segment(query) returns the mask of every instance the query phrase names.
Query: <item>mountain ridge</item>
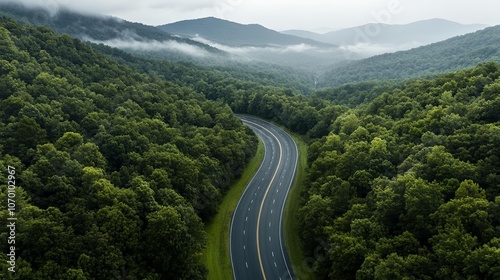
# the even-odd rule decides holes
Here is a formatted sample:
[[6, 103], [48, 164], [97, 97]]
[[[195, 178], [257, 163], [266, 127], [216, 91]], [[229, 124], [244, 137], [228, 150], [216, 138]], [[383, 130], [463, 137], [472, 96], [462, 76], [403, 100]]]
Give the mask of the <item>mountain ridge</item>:
[[407, 45], [416, 47], [442, 41], [457, 36], [473, 32], [488, 27], [487, 25], [475, 24], [462, 24], [444, 19], [435, 18], [433, 19], [423, 20], [405, 24], [393, 24], [371, 23], [355, 27], [347, 28], [322, 34], [303, 30], [292, 30], [282, 31], [282, 33], [298, 36], [315, 40], [322, 42], [334, 44], [341, 46], [357, 45], [363, 43], [367, 44], [392, 45]]
[[176, 34], [181, 36], [194, 37], [199, 36], [217, 43], [224, 44], [231, 46], [254, 46], [259, 45], [263, 46], [278, 45], [293, 45], [306, 44], [319, 47], [326, 47], [331, 48], [336, 46], [327, 43], [319, 42], [309, 39], [281, 33], [277, 31], [267, 28], [259, 24], [242, 24], [214, 17], [206, 17], [195, 19], [185, 20], [157, 26], [159, 29], [172, 34]]
[[193, 46], [210, 53], [222, 53], [217, 49], [197, 41], [172, 35], [151, 26], [140, 23], [132, 22], [122, 19], [110, 16], [78, 12], [68, 9], [62, 7], [56, 11], [51, 11], [43, 7], [28, 7], [20, 3], [6, 2], [8, 3], [0, 3], [0, 16], [4, 16], [16, 19], [19, 22], [37, 25], [43, 25], [52, 29], [61, 34], [67, 34], [82, 40], [100, 43], [107, 41], [116, 40], [142, 42], [149, 42], [153, 41], [164, 42], [173, 42]]
[[420, 47], [409, 50], [383, 54], [352, 62], [346, 65], [336, 67], [329, 71], [325, 75], [323, 82], [322, 87], [334, 87], [350, 83], [380, 80], [398, 80], [432, 75], [459, 70], [459, 69], [473, 67], [479, 64], [491, 61], [500, 62], [500, 25], [473, 32], [469, 34], [457, 36], [443, 41]]

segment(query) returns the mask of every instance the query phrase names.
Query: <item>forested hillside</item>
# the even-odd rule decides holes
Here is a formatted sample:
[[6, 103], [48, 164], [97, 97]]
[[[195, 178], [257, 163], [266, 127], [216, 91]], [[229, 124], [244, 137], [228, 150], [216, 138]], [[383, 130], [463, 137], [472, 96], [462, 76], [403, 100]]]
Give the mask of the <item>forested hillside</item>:
[[414, 79], [426, 75], [436, 75], [445, 72], [457, 71], [463, 68], [469, 67], [473, 67], [481, 63], [492, 61], [500, 62], [500, 26], [495, 26], [474, 33], [452, 38], [445, 41], [417, 48], [407, 51], [385, 54], [353, 62], [346, 65], [339, 66], [326, 73], [320, 82], [320, 87], [334, 87], [349, 83], [379, 80], [396, 80], [412, 78]]
[[305, 251], [320, 279], [500, 279], [500, 253], [500, 131], [500, 69], [497, 64], [489, 63], [476, 68], [442, 76], [433, 80], [417, 80], [400, 89], [387, 91], [368, 104], [348, 111], [332, 121], [328, 135], [310, 142], [308, 159], [310, 167], [308, 189], [299, 217], [301, 225], [300, 233]]
[[21, 3], [10, 3], [0, 3], [1, 8], [0, 13], [2, 15], [13, 18], [20, 22], [35, 25], [42, 25], [47, 26], [61, 34], [65, 33], [78, 38], [90, 39], [102, 41], [117, 39], [125, 39], [141, 41], [146, 41], [150, 40], [161, 41], [173, 40], [181, 43], [192, 44], [201, 48], [212, 49], [208, 46], [188, 39], [184, 39], [162, 31], [152, 26], [132, 22], [109, 16], [88, 13], [84, 14], [63, 8], [52, 10], [48, 7], [26, 7]]
[[[222, 64], [212, 67], [186, 62], [151, 60], [102, 45], [86, 44], [67, 35], [57, 35], [47, 27], [28, 27], [2, 17], [0, 25], [0, 167], [5, 175], [9, 165], [16, 168], [17, 270], [14, 279], [205, 279], [206, 271], [198, 258], [206, 241], [203, 226], [216, 212], [221, 197], [255, 152], [258, 139], [233, 116], [233, 112], [255, 115], [280, 124], [309, 140], [307, 190], [298, 216], [303, 250], [321, 279], [500, 279], [500, 66], [493, 62], [431, 79], [406, 80], [421, 75], [432, 75], [488, 61], [498, 61], [499, 27], [493, 28], [412, 51], [375, 57], [334, 70], [324, 86], [345, 84], [340, 87], [321, 90], [307, 97], [318, 76], [258, 63], [245, 70], [244, 64]], [[0, 255], [0, 278], [7, 278], [7, 255]], [[7, 185], [2, 185], [0, 200], [6, 201]], [[7, 240], [7, 228], [2, 227], [0, 239]], [[0, 216], [5, 222], [9, 213], [3, 207]], [[1, 242], [0, 250], [7, 253], [9, 244]]]
[[[209, 101], [203, 96], [186, 87], [181, 87], [155, 75], [140, 74], [100, 54], [81, 42], [66, 35], [60, 36], [45, 27], [20, 26], [12, 20], [0, 19], [0, 168], [5, 176], [8, 165], [16, 168], [16, 239], [16, 272], [11, 279], [204, 279], [205, 273], [198, 256], [205, 243], [202, 219], [209, 219], [215, 212], [221, 196], [255, 151], [257, 140], [253, 133], [234, 117], [230, 108], [221, 102]], [[7, 257], [2, 253], [0, 278], [7, 279]], [[6, 201], [7, 185], [2, 184], [1, 201]], [[8, 240], [5, 225], [0, 232], [1, 240]], [[0, 215], [5, 222], [9, 213], [3, 206]], [[0, 242], [0, 251], [7, 252], [7, 242]]]

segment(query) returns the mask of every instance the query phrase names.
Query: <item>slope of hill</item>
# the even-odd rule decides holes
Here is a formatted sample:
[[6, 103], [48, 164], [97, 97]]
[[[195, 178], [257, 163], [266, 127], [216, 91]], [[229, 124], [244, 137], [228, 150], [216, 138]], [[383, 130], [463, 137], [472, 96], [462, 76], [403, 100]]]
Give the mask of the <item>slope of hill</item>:
[[304, 191], [305, 201], [298, 215], [302, 245], [306, 256], [314, 259], [313, 267], [319, 279], [499, 279], [500, 242], [500, 160], [500, 69], [497, 63], [486, 63], [478, 67], [444, 75], [432, 80], [416, 80], [396, 90], [390, 90], [378, 97], [367, 106], [360, 106], [345, 113], [331, 123], [328, 136], [310, 142], [308, 151], [309, 167], [307, 187]]
[[[379, 46], [377, 55], [378, 54], [400, 50], [405, 50], [445, 40], [457, 36], [462, 35], [486, 28], [487, 26], [478, 24], [470, 25], [466, 25], [442, 19], [431, 19], [403, 25], [393, 25], [372, 23], [361, 26], [320, 34], [308, 31], [296, 30], [284, 31], [283, 33], [311, 39], [322, 42], [338, 45], [344, 47], [352, 47], [360, 45], [367, 49], [371, 45]], [[363, 52], [363, 47], [358, 49]]]
[[253, 24], [245, 25], [211, 17], [193, 20], [188, 20], [160, 26], [158, 28], [170, 33], [196, 40], [214, 47], [228, 53], [231, 60], [235, 61], [255, 61], [261, 63], [269, 63], [301, 70], [305, 70], [313, 73], [321, 69], [328, 68], [335, 64], [346, 60], [346, 57], [353, 58], [361, 58], [354, 53], [341, 49], [334, 45], [294, 36], [282, 34], [276, 31], [268, 29], [258, 24]]
[[445, 41], [417, 48], [407, 51], [381, 55], [350, 63], [346, 65], [335, 68], [327, 73], [320, 82], [321, 87], [333, 87], [348, 83], [377, 80], [388, 80], [413, 78], [425, 75], [433, 75], [445, 72], [454, 71], [463, 68], [475, 66], [481, 63], [491, 61], [500, 61], [500, 26], [497, 26], [484, 29], [473, 33], [452, 38]]
[[[21, 226], [16, 227], [16, 237], [23, 241], [15, 244], [16, 274], [10, 273], [7, 254], [0, 254], [0, 279], [154, 279], [205, 279], [205, 270], [198, 259], [205, 242], [202, 219], [214, 215], [221, 197], [255, 151], [257, 143], [255, 135], [238, 120], [230, 109], [219, 102], [208, 101], [203, 95], [154, 75], [141, 74], [99, 53], [80, 41], [67, 35], [57, 35], [44, 26], [33, 27], [0, 17], [0, 170], [16, 170], [15, 215]], [[0, 184], [0, 200], [7, 201], [7, 182]], [[0, 242], [0, 251], [5, 252], [14, 245]], [[7, 238], [7, 227], [0, 228], [0, 237]], [[0, 208], [0, 217], [6, 221], [7, 211]]]
[[224, 20], [212, 17], [199, 19], [182, 21], [174, 23], [158, 26], [158, 28], [169, 33], [191, 37], [199, 36], [217, 43], [233, 46], [263, 46], [278, 45], [283, 46], [304, 44], [321, 47], [334, 47], [333, 45], [291, 35], [288, 35], [269, 29], [257, 24], [253, 24], [245, 25]]
[[[41, 7], [26, 7], [21, 4], [11, 3], [0, 3], [0, 15], [13, 18], [21, 22], [36, 25], [43, 25], [52, 29], [61, 34], [68, 34], [72, 36], [83, 40], [95, 42], [100, 42], [122, 48], [139, 48], [142, 50], [155, 49], [161, 49], [164, 51], [174, 51], [186, 53], [189, 46], [192, 49], [212, 53], [222, 53], [218, 50], [203, 43], [172, 35], [158, 29], [152, 26], [127, 21], [109, 16], [85, 14], [75, 12], [65, 9], [61, 9], [54, 13]], [[166, 44], [168, 41], [170, 45]]]

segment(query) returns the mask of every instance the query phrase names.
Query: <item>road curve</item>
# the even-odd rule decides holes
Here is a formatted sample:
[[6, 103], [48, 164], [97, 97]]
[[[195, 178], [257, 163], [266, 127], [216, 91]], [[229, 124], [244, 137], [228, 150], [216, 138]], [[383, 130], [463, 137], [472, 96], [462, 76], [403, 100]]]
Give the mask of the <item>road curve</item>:
[[283, 130], [267, 122], [247, 116], [237, 116], [258, 135], [265, 147], [265, 156], [260, 168], [247, 186], [234, 212], [231, 225], [230, 240], [230, 252], [234, 278], [238, 280], [280, 280], [293, 279], [294, 277], [284, 243], [282, 230], [284, 205], [294, 178], [297, 165], [298, 154], [297, 147], [293, 139]]

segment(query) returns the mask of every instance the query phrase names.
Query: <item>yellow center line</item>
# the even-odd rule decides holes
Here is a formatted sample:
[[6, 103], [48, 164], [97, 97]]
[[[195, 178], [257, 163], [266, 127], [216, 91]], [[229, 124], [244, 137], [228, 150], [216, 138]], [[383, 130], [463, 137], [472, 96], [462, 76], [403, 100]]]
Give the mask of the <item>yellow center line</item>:
[[265, 130], [273, 136], [276, 140], [278, 142], [280, 154], [279, 159], [278, 165], [274, 174], [267, 188], [262, 201], [259, 211], [258, 216], [256, 233], [257, 245], [257, 249], [259, 264], [261, 269], [262, 275], [264, 280], [267, 280], [264, 269], [261, 256], [260, 248], [259, 233], [260, 225], [260, 221], [264, 204], [269, 191], [273, 183], [281, 165], [282, 159], [282, 147], [281, 143], [277, 137], [271, 131], [264, 127], [256, 123], [246, 120], [244, 120], [245, 122], [250, 123], [256, 126], [258, 126]]

